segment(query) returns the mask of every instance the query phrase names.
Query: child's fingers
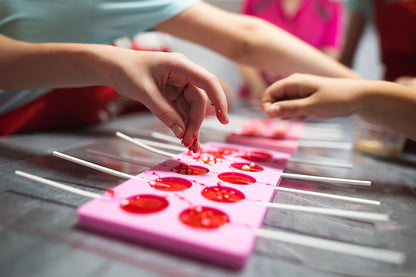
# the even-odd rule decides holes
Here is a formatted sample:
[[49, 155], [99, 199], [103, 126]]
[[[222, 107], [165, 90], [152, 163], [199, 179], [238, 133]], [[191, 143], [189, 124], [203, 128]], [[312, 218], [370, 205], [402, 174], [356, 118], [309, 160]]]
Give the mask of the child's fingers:
[[276, 102], [265, 107], [265, 112], [268, 116], [272, 118], [276, 117], [283, 118], [294, 118], [298, 117], [302, 118], [310, 115], [309, 113], [310, 107], [310, 101], [306, 98], [301, 99], [281, 101]]
[[218, 120], [223, 124], [227, 124], [229, 120], [228, 115], [228, 106], [225, 94], [216, 76], [210, 73], [201, 67], [195, 64], [190, 64], [192, 65], [188, 65], [187, 71], [188, 79], [193, 85], [202, 89], [206, 92], [207, 96], [214, 106], [216, 111]]
[[186, 127], [187, 123], [180, 113], [179, 110], [175, 109], [172, 105], [166, 98], [162, 96], [159, 90], [155, 84], [149, 84], [147, 88], [147, 98], [143, 99], [143, 103], [167, 126], [172, 130], [176, 137], [183, 139], [186, 131]]
[[185, 99], [189, 105], [189, 109], [187, 113], [188, 118], [186, 131], [183, 139], [185, 144], [186, 142], [189, 148], [189, 146], [196, 148], [191, 150], [199, 150], [199, 133], [200, 127], [205, 116], [206, 106], [208, 101], [207, 97], [203, 91], [198, 88], [191, 85], [185, 92]]

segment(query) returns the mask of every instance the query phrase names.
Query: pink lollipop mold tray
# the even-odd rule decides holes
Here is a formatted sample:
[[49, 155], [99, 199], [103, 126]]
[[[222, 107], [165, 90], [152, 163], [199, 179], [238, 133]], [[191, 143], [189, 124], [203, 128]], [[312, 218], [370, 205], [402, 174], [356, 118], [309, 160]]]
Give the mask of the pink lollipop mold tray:
[[235, 130], [226, 138], [227, 142], [251, 146], [262, 147], [278, 151], [282, 151], [290, 153], [295, 153], [298, 149], [298, 141], [304, 130], [304, 125], [299, 122], [285, 122], [259, 118], [254, 118]]
[[274, 194], [274, 187], [279, 184], [280, 175], [275, 172], [282, 172], [289, 158], [289, 154], [223, 143], [204, 143], [199, 154], [182, 153], [138, 175], [145, 180], [130, 179], [99, 198], [91, 200], [78, 209], [79, 223], [83, 228], [110, 236], [131, 241], [231, 268], [240, 268], [244, 266], [251, 254], [256, 240], [254, 230], [261, 227], [267, 208], [255, 202], [270, 202]]

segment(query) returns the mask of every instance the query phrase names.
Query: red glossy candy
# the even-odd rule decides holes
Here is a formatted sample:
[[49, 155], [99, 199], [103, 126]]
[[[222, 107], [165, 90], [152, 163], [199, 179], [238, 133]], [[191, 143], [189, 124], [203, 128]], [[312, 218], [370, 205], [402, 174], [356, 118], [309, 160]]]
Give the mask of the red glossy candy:
[[229, 172], [225, 172], [227, 173], [222, 173], [218, 175], [218, 178], [223, 181], [226, 182], [239, 185], [248, 185], [256, 182], [256, 179], [248, 175], [242, 174], [243, 173]]
[[223, 155], [230, 155], [234, 153], [239, 151], [239, 150], [235, 148], [231, 148], [223, 147], [218, 149], [218, 153], [222, 154]]
[[241, 170], [251, 172], [260, 172], [264, 170], [263, 167], [260, 166], [253, 163], [235, 163], [231, 164], [232, 167]]
[[229, 217], [223, 212], [214, 208], [198, 206], [196, 207], [192, 207], [183, 211], [179, 216], [180, 220], [185, 224], [192, 227], [196, 228], [207, 229], [214, 229], [219, 227], [229, 222]]
[[114, 196], [115, 192], [113, 189], [109, 189], [105, 192], [107, 193], [111, 196]]
[[168, 201], [164, 198], [159, 196], [143, 194], [144, 195], [137, 195], [133, 196], [121, 201], [120, 206], [122, 209], [128, 212], [138, 214], [143, 214], [152, 213], [160, 211], [164, 209], [169, 205]]
[[249, 151], [251, 152], [246, 152], [246, 154], [241, 158], [255, 162], [267, 162], [271, 160], [273, 156], [270, 153], [257, 151]]
[[244, 199], [245, 199], [245, 197], [243, 193], [235, 189], [229, 187], [219, 186], [215, 186], [213, 187], [208, 187], [202, 190], [201, 195], [208, 199], [219, 202], [229, 203], [238, 202]]
[[182, 163], [170, 169], [170, 171], [180, 174], [187, 175], [202, 175], [208, 173], [209, 171], [207, 168], [199, 166], [193, 165], [189, 165]]
[[168, 191], [180, 191], [185, 190], [191, 187], [192, 183], [189, 181], [185, 179], [176, 177], [163, 177], [150, 182], [150, 185], [154, 188], [159, 190]]

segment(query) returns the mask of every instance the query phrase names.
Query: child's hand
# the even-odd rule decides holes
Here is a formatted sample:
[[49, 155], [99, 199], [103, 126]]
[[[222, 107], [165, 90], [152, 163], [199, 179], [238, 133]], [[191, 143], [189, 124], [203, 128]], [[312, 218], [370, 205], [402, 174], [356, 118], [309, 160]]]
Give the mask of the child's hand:
[[276, 82], [267, 89], [262, 100], [262, 108], [269, 117], [292, 118], [302, 118], [310, 116], [323, 118], [344, 117], [351, 115], [360, 107], [359, 98], [361, 92], [365, 87], [361, 79], [343, 79], [329, 78], [303, 74], [294, 74], [289, 77]]
[[196, 152], [199, 148], [199, 129], [204, 118], [207, 104], [209, 99], [215, 107], [219, 121], [224, 124], [228, 123], [228, 109], [225, 95], [217, 78], [213, 75], [181, 54], [172, 53], [133, 51], [113, 48], [112, 55], [105, 58], [110, 65], [104, 73], [108, 84], [113, 87], [121, 94], [136, 100], [144, 104], [163, 122], [174, 132], [177, 137], [183, 139], [184, 145]]

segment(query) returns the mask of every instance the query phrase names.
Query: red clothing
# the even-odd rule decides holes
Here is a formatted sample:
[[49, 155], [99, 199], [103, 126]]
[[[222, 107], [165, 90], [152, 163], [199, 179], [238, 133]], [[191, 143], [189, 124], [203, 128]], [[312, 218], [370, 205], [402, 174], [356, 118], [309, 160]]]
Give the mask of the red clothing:
[[[110, 103], [114, 101], [118, 96], [117, 92], [112, 88], [107, 86], [90, 86], [92, 87], [75, 88], [55, 89], [32, 101], [20, 107], [5, 114], [0, 115], [0, 136], [29, 131], [36, 131], [52, 129], [59, 129], [97, 123], [102, 122], [105, 118], [105, 114], [109, 114], [108, 110]], [[146, 110], [145, 106], [137, 102], [134, 104], [123, 105], [115, 115], [127, 114]], [[150, 49], [137, 43], [133, 43], [129, 40], [120, 42], [117, 40], [114, 45], [125, 43], [133, 49], [138, 50], [168, 51], [168, 49], [156, 46]]]
[[409, 0], [403, 1], [395, 1], [395, 2], [376, 0], [375, 5], [375, 17], [379, 34], [382, 60], [385, 67], [385, 80], [392, 81], [401, 76], [416, 76], [416, 1]]
[[97, 123], [101, 121], [100, 112], [105, 110], [110, 102], [118, 95], [113, 88], [105, 86], [97, 86], [95, 87], [57, 89], [50, 92], [21, 107], [3, 115], [0, 118], [0, 135], [2, 136], [20, 132], [77, 126], [85, 124]]

